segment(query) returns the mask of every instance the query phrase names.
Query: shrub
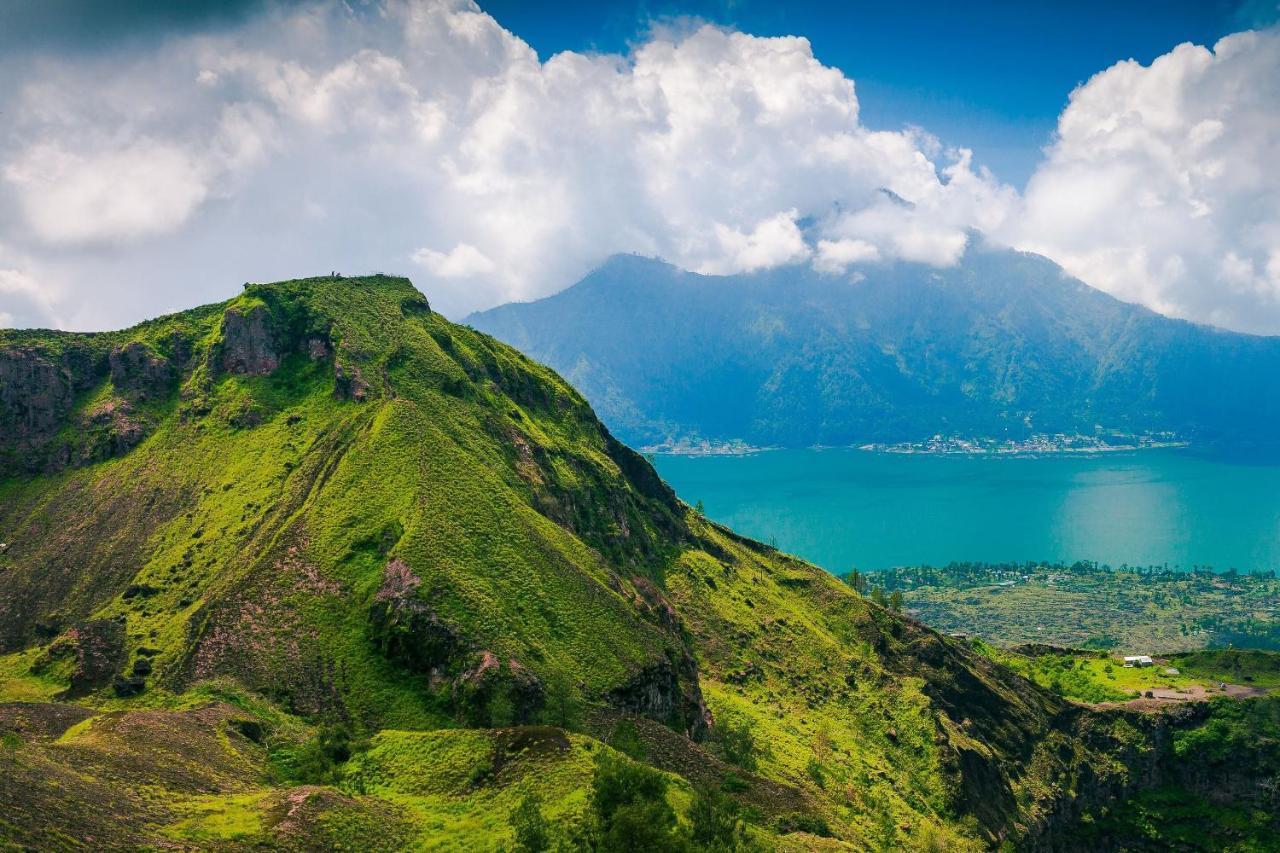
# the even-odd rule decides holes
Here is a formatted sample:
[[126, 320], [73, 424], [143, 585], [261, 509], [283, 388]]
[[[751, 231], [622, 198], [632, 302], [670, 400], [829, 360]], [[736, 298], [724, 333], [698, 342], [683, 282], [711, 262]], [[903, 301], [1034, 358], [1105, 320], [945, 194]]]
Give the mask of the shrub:
[[671, 829], [675, 822], [675, 816], [669, 805], [664, 801], [637, 801], [618, 808], [612, 816], [607, 827], [601, 834], [599, 850], [622, 853], [671, 853], [681, 849], [680, 840], [672, 835]]
[[509, 821], [515, 833], [515, 850], [530, 853], [542, 853], [550, 848], [550, 835], [547, 822], [541, 811], [541, 799], [535, 794], [527, 794], [521, 801], [510, 817]]
[[281, 752], [279, 759], [286, 769], [286, 774], [295, 781], [305, 784], [333, 784], [340, 780], [342, 767], [362, 745], [356, 742], [348, 726], [327, 724], [320, 727], [314, 736], [291, 751]]
[[712, 730], [711, 745], [722, 759], [748, 771], [754, 771], [757, 766], [757, 747], [751, 722], [748, 718], [726, 715]]
[[783, 815], [778, 818], [776, 825], [779, 834], [786, 834], [794, 832], [803, 832], [822, 837], [831, 837], [831, 829], [824, 819], [816, 815], [800, 812], [796, 812]]
[[641, 764], [603, 752], [597, 756], [592, 782], [591, 805], [597, 828], [598, 849], [606, 851], [665, 851], [679, 847], [672, 833], [677, 817], [666, 800], [667, 780], [660, 772]]
[[471, 768], [468, 774], [468, 784], [473, 788], [477, 788], [485, 784], [489, 779], [493, 772], [493, 763], [491, 759], [485, 759]]
[[10, 731], [5, 731], [0, 737], [0, 747], [12, 758], [23, 743], [17, 732]]

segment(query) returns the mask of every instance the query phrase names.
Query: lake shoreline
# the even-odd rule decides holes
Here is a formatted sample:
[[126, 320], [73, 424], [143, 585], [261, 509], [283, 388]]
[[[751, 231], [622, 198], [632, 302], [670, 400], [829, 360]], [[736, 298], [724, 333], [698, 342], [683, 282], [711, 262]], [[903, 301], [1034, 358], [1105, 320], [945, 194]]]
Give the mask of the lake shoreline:
[[1195, 447], [1153, 447], [1099, 453], [1011, 454], [901, 454], [860, 451], [855, 448], [780, 449], [744, 455], [663, 455], [654, 459], [660, 474], [690, 506], [701, 501], [708, 517], [839, 574], [855, 566], [865, 571], [911, 565], [944, 565], [953, 561], [1017, 562], [1090, 560], [1108, 564], [1204, 566], [1243, 571], [1280, 568], [1280, 465], [1234, 455], [1220, 457]]

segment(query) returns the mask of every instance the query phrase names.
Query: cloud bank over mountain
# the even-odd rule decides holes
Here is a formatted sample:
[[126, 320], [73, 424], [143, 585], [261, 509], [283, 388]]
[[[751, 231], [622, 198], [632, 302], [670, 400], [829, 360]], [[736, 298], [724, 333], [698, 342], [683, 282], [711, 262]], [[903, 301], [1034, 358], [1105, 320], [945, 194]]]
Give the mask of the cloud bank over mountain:
[[1074, 92], [1060, 119], [1057, 138], [1025, 191], [1023, 215], [1001, 232], [1010, 241], [1050, 256], [1084, 280], [1123, 299], [1144, 304], [1161, 312], [1247, 331], [1280, 333], [1280, 88], [1280, 29], [1224, 37], [1212, 50], [1184, 43], [1146, 67], [1125, 61], [1101, 72]]
[[228, 283], [332, 270], [403, 270], [421, 283], [441, 310], [453, 314], [557, 291], [616, 251], [658, 255], [693, 271], [727, 274], [805, 262], [834, 277], [894, 258], [950, 266], [962, 256], [970, 228], [1044, 252], [1091, 283], [1164, 311], [1251, 330], [1280, 331], [1279, 179], [1268, 168], [1277, 142], [1276, 33], [1243, 34], [1208, 50], [1183, 46], [1148, 68], [1124, 63], [1101, 73], [1072, 95], [1055, 142], [1024, 196], [924, 129], [876, 130], [861, 124], [854, 82], [821, 62], [803, 37], [762, 38], [708, 26], [655, 30], [627, 56], [565, 52], [543, 59], [474, 4], [457, 0], [389, 0], [354, 8], [335, 3], [268, 8], [232, 26], [172, 35], [103, 52], [0, 59], [0, 109], [10, 125], [0, 147], [0, 305], [10, 322], [98, 329], [227, 293]]

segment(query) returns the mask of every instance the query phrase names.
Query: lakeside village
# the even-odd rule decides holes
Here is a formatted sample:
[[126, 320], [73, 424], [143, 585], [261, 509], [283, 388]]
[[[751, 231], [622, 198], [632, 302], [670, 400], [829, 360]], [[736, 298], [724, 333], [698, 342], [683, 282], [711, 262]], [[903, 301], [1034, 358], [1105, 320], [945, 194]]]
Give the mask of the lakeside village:
[[[1035, 434], [1023, 439], [982, 438], [936, 435], [926, 440], [854, 445], [858, 450], [878, 453], [936, 455], [1009, 455], [1092, 454], [1187, 447], [1190, 443], [1171, 432], [1133, 434], [1098, 430], [1094, 435], [1058, 433], [1052, 434]], [[745, 456], [778, 448], [752, 445], [738, 439], [727, 441], [684, 437], [642, 447], [644, 454], [687, 456]], [[817, 446], [809, 449], [840, 449]]]
[[968, 438], [938, 435], [922, 441], [885, 444], [871, 443], [858, 446], [861, 451], [902, 454], [958, 455], [1015, 455], [1129, 452], [1149, 449], [1186, 447], [1190, 444], [1171, 432], [1133, 434], [1109, 432], [1100, 432], [1092, 435], [1058, 433], [1052, 434], [1036, 434], [1023, 439]]

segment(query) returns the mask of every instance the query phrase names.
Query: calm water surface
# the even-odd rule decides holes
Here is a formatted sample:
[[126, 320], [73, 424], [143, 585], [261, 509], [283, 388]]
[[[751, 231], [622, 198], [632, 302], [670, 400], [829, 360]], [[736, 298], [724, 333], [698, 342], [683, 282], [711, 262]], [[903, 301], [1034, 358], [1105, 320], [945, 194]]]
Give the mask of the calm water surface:
[[1243, 571], [1280, 568], [1280, 463], [1256, 464], [1202, 456], [1186, 450], [1153, 450], [1121, 455], [1022, 457], [1009, 458], [878, 454], [855, 450], [777, 450], [739, 457], [657, 457], [657, 469], [687, 503], [703, 502], [707, 516], [836, 572], [958, 560], [1094, 560], [1111, 564], [1233, 567]]

